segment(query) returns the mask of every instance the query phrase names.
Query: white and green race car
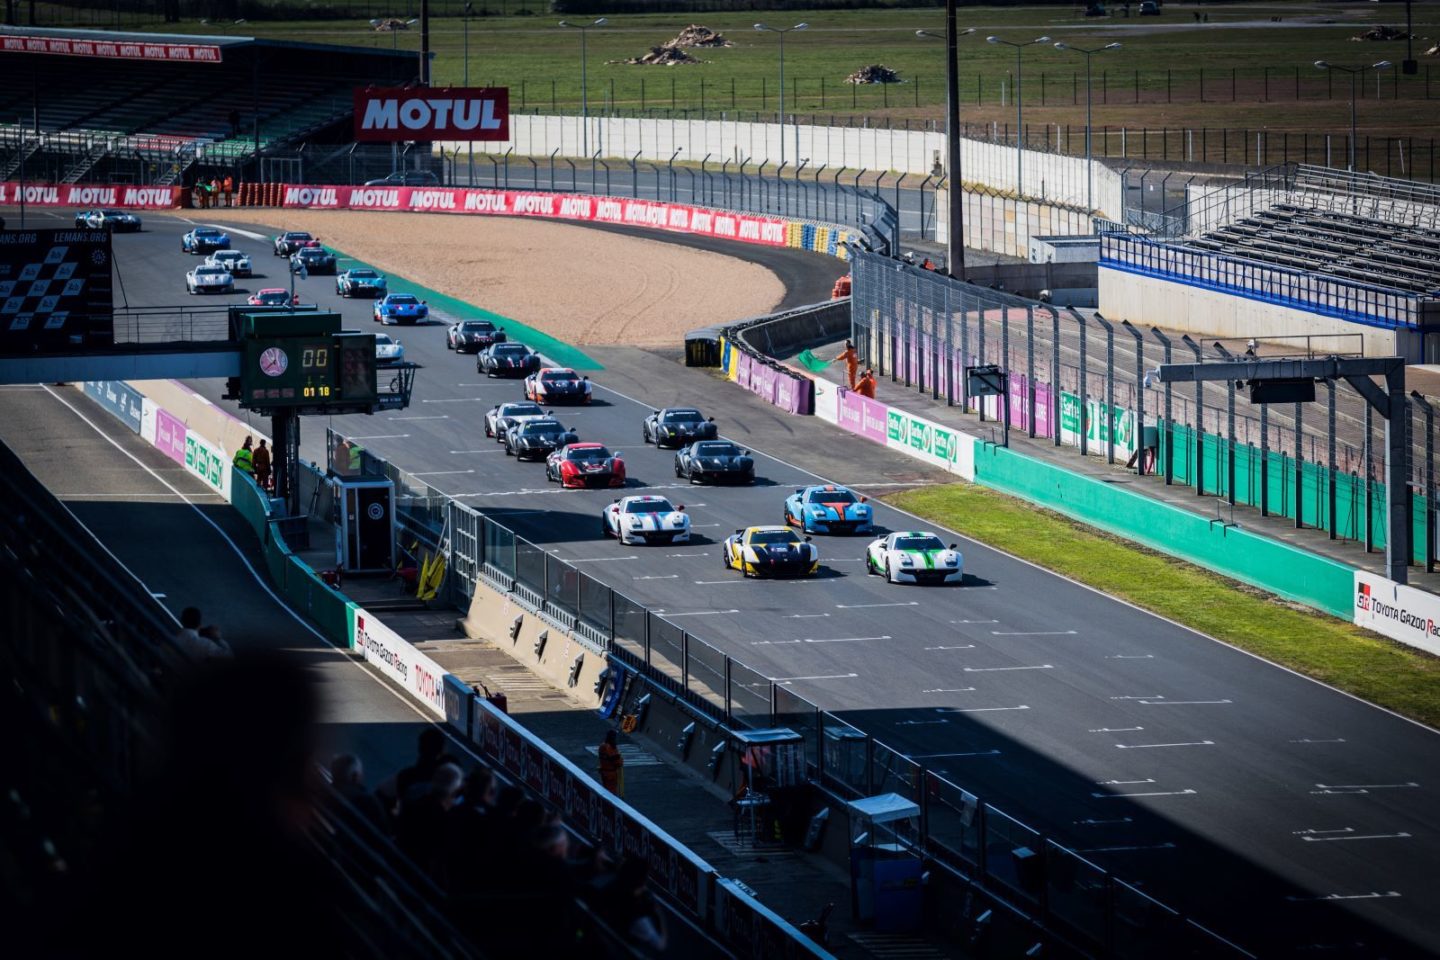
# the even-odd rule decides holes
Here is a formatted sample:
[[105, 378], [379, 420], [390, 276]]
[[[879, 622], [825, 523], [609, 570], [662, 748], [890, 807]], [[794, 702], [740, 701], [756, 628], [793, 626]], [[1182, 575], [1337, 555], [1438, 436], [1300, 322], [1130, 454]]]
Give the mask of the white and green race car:
[[930, 585], [963, 582], [963, 558], [955, 544], [946, 546], [939, 536], [930, 532], [899, 532], [871, 541], [866, 550], [866, 565], [868, 574], [883, 576], [891, 583], [911, 583]]

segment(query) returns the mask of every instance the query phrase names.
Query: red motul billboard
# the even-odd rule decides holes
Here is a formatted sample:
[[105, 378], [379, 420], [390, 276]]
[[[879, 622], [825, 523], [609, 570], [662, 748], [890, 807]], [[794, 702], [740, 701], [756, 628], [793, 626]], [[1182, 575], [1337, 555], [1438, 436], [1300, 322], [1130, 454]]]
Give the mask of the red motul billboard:
[[18, 35], [0, 36], [0, 51], [10, 52], [195, 63], [222, 63], [222, 50], [218, 45], [182, 43], [163, 41], [110, 41], [70, 38], [55, 38]]
[[452, 140], [465, 141], [504, 141], [509, 139], [508, 88], [372, 88], [354, 89], [354, 131], [356, 140], [374, 142]]

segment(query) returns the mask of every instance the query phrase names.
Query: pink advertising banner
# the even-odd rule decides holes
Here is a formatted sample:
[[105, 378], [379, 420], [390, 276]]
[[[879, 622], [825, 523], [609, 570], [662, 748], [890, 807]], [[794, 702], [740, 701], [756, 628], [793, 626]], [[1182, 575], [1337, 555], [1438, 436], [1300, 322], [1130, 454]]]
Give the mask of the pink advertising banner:
[[157, 408], [155, 412], [156, 420], [156, 431], [155, 446], [172, 459], [184, 465], [185, 457], [187, 426], [165, 411]]
[[838, 422], [841, 427], [880, 444], [885, 444], [887, 435], [887, 415], [888, 409], [886, 405], [851, 391], [841, 388], [839, 392], [838, 409]]

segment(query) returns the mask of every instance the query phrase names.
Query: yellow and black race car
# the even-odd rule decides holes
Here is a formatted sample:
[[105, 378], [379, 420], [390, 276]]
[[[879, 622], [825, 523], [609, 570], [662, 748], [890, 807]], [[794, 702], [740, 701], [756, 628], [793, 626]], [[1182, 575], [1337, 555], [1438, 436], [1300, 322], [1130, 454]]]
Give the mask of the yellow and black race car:
[[791, 577], [812, 576], [818, 571], [819, 563], [818, 549], [805, 538], [785, 526], [755, 526], [736, 531], [722, 543], [722, 555], [725, 568], [739, 570], [746, 576], [775, 577]]

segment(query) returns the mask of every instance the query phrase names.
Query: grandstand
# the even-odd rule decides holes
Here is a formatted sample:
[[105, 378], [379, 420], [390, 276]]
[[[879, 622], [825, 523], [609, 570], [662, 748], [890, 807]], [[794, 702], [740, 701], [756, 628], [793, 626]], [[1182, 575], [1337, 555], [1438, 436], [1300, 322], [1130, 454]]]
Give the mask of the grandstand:
[[163, 185], [183, 181], [200, 168], [242, 169], [258, 154], [304, 141], [339, 142], [349, 139], [353, 87], [366, 84], [402, 85], [415, 81], [417, 57], [392, 51], [224, 36], [182, 36], [0, 26], [0, 74], [8, 79], [0, 88], [0, 180], [15, 178], [23, 159], [31, 178], [67, 183], [95, 180]]
[[[1111, 232], [1101, 237], [1101, 310], [1133, 320], [1209, 335], [1252, 337], [1338, 334], [1347, 338], [1352, 351], [1358, 333], [1368, 353], [1398, 353], [1413, 362], [1440, 361], [1440, 259], [1440, 187], [1316, 167], [1292, 165], [1251, 174], [1244, 182], [1192, 193], [1183, 205], [1150, 222], [1149, 234]], [[1340, 349], [1338, 337], [1321, 349]]]

